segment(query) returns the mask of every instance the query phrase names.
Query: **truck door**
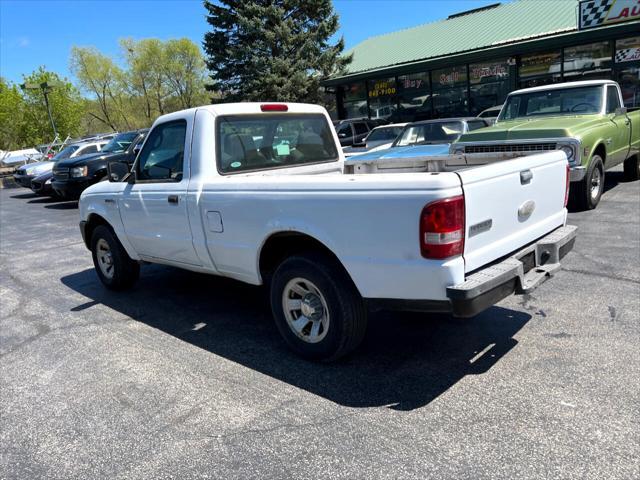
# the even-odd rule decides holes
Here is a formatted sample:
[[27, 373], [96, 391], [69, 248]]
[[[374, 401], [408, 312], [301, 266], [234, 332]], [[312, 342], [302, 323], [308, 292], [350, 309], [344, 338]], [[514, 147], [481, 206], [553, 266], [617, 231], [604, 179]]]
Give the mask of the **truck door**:
[[127, 186], [119, 199], [119, 208], [127, 237], [138, 253], [143, 257], [167, 260], [171, 262], [193, 265], [202, 265], [193, 246], [191, 230], [187, 209], [186, 196], [189, 178], [188, 161], [190, 154], [190, 142], [187, 142], [192, 128], [184, 118], [159, 124], [151, 130], [135, 165], [135, 182]]
[[626, 113], [620, 113], [621, 104], [620, 103], [620, 96], [616, 87], [610, 84], [607, 88], [607, 98], [606, 113], [611, 122], [607, 130], [605, 139], [607, 143], [607, 152], [606, 167], [609, 168], [624, 161], [628, 153], [630, 138], [630, 123]]

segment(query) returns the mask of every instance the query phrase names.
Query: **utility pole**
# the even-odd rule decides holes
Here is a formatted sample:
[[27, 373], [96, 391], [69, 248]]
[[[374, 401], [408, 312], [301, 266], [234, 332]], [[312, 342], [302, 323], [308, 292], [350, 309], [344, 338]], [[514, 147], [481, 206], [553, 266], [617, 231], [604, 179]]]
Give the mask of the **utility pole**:
[[46, 81], [39, 84], [35, 83], [25, 83], [20, 85], [21, 89], [26, 90], [36, 90], [41, 89], [43, 93], [48, 115], [51, 123], [54, 135], [54, 140], [58, 135], [51, 111], [48, 95], [51, 90], [55, 87], [59, 86], [61, 82], [48, 82]]

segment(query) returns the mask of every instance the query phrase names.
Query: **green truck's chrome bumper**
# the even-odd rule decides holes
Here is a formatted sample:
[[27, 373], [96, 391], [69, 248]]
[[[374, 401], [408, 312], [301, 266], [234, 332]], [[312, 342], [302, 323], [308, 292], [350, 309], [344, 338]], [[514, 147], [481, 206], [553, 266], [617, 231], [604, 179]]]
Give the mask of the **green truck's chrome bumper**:
[[575, 182], [582, 181], [585, 177], [587, 168], [584, 166], [578, 166], [574, 167], [570, 167], [570, 180], [571, 182]]

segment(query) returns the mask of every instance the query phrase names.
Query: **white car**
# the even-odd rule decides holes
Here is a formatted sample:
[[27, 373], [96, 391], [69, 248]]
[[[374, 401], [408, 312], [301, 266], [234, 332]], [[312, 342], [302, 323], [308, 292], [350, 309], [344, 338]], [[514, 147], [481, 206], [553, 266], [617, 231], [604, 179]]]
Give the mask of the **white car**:
[[[287, 344], [302, 356], [318, 360], [333, 360], [357, 348], [367, 327], [367, 308], [394, 308], [450, 313], [463, 317], [472, 316], [513, 293], [528, 293], [560, 268], [560, 260], [573, 246], [576, 227], [566, 226], [567, 158], [561, 151], [475, 166], [462, 163], [454, 156], [436, 171], [413, 170], [409, 173], [345, 174], [339, 140], [325, 109], [317, 105], [240, 103], [209, 105], [160, 116], [153, 125], [131, 171], [126, 163], [109, 163], [109, 182], [100, 182], [83, 191], [79, 204], [81, 233], [91, 253], [98, 277], [108, 289], [121, 290], [134, 285], [143, 262], [158, 263], [231, 278], [255, 285], [269, 284], [272, 311], [277, 326]], [[280, 141], [286, 133], [288, 144]]]
[[65, 147], [53, 157], [49, 160], [28, 164], [18, 168], [13, 176], [15, 182], [26, 188], [31, 188], [31, 181], [36, 177], [48, 172], [52, 171], [54, 164], [61, 160], [83, 156], [97, 153], [101, 151], [102, 147], [109, 142], [106, 138], [101, 140], [86, 142], [81, 142], [69, 145]]
[[373, 129], [363, 141], [361, 144], [357, 144], [347, 147], [342, 147], [343, 152], [346, 157], [389, 148], [393, 142], [400, 134], [407, 123], [396, 123], [377, 127]]

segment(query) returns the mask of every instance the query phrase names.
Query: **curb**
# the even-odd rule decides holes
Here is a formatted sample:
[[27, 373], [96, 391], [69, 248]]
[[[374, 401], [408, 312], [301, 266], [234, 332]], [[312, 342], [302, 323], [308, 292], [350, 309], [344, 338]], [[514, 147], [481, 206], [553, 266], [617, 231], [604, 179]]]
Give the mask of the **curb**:
[[3, 176], [5, 177], [1, 177], [0, 188], [1, 189], [12, 188], [16, 188], [20, 187], [15, 182], [12, 176]]

